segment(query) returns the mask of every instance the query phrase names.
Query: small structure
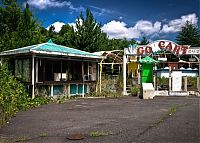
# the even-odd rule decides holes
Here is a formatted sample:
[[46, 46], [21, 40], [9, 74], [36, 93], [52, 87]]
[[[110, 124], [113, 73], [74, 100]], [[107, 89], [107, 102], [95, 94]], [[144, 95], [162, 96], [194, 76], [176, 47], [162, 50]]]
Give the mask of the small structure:
[[14, 75], [23, 82], [26, 83], [27, 87], [32, 95], [32, 98], [34, 98], [36, 94], [41, 93], [39, 94], [44, 94], [52, 96], [60, 95], [64, 94], [70, 96], [79, 94], [80, 95], [85, 96], [85, 94], [89, 92], [90, 88], [96, 85], [98, 78], [98, 62], [105, 57], [99, 56], [95, 54], [75, 49], [55, 44], [50, 40], [46, 43], [44, 43], [30, 46], [12, 50], [6, 51], [0, 53], [1, 59], [8, 59], [8, 65], [14, 69], [13, 72]]
[[[143, 84], [139, 81], [146, 82], [150, 82], [154, 81], [154, 88], [157, 89], [156, 80], [157, 79], [152, 80], [152, 74], [154, 74], [154, 77], [163, 75], [169, 77], [168, 80], [168, 91], [171, 96], [173, 92], [174, 94], [172, 95], [177, 95], [182, 92], [187, 92], [187, 77], [192, 77], [196, 78], [195, 84], [194, 84], [198, 89], [199, 94], [200, 92], [200, 56], [200, 47], [191, 47], [188, 45], [179, 45], [171, 41], [167, 40], [158, 40], [153, 42], [152, 42], [147, 45], [136, 45], [138, 44], [131, 45], [127, 48], [124, 49], [123, 62], [123, 94], [126, 95], [127, 93], [126, 88], [127, 90], [127, 74], [126, 69], [127, 63], [131, 62], [131, 57], [135, 57], [136, 61], [140, 61], [142, 57], [144, 60], [144, 57], [148, 56], [152, 57], [157, 60], [160, 61], [154, 69], [150, 65], [146, 65], [144, 64], [142, 69], [141, 70], [139, 65], [138, 67], [138, 71], [141, 71], [141, 75], [144, 77], [140, 77], [140, 74], [138, 74], [138, 84]], [[182, 81], [184, 81], [184, 85]], [[181, 79], [183, 78], [184, 80]]]

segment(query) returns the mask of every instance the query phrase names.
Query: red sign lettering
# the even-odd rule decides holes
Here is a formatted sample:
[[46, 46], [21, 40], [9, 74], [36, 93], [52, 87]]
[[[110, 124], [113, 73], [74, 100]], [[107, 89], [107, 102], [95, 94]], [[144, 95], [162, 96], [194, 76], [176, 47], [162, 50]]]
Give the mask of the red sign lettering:
[[159, 50], [159, 49], [173, 52], [176, 55], [186, 54], [187, 50], [189, 46], [185, 45], [185, 46], [178, 45], [173, 42], [169, 41], [165, 40], [167, 41], [161, 40], [163, 41], [157, 41], [149, 44], [149, 45], [142, 47], [141, 46], [137, 48], [137, 53], [138, 55], [145, 54], [152, 54], [150, 53], [155, 52]]
[[144, 53], [143, 47], [139, 47], [137, 50], [137, 54], [141, 55], [142, 54]]
[[159, 48], [161, 49], [165, 47], [164, 43], [165, 45], [165, 41], [160, 41], [158, 44]]
[[180, 46], [175, 45], [175, 46], [173, 50], [174, 54], [178, 55], [180, 50]]
[[145, 53], [150, 54], [152, 53], [152, 48], [149, 46], [148, 45], [145, 49]]
[[171, 52], [172, 48], [172, 45], [170, 41], [167, 46], [165, 48], [166, 50], [170, 50]]

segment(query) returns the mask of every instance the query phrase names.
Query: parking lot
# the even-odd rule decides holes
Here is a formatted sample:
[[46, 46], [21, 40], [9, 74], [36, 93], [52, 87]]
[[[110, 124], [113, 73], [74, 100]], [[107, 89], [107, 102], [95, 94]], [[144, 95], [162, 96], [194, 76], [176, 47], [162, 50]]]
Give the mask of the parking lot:
[[[15, 117], [12, 118], [7, 125], [0, 129], [0, 142], [13, 142], [48, 143], [54, 143], [73, 142], [81, 143], [85, 142], [92, 143], [130, 143], [139, 142], [180, 143], [192, 143], [200, 141], [199, 130], [200, 122], [199, 118], [200, 104], [200, 98], [194, 97], [157, 97], [152, 100], [143, 100], [136, 97], [122, 97], [118, 98], [111, 98], [89, 99], [90, 98], [69, 100], [64, 103], [60, 104], [53, 103], [24, 111], [18, 112]], [[81, 140], [69, 140], [72, 139], [78, 138]]]

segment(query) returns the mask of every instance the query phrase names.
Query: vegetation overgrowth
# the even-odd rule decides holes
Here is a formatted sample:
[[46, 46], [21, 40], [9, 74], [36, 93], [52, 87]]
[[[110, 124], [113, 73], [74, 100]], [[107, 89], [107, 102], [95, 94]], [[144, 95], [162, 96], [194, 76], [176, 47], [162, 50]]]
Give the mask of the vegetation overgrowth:
[[0, 66], [0, 116], [1, 114], [0, 122], [0, 126], [7, 122], [10, 118], [11, 117], [16, 114], [19, 110], [25, 110], [29, 108], [36, 107], [40, 105], [46, 104], [52, 101], [52, 99], [47, 97], [39, 96], [37, 98], [33, 99], [29, 96], [24, 85], [13, 76], [8, 70], [5, 65], [1, 65], [3, 66]]

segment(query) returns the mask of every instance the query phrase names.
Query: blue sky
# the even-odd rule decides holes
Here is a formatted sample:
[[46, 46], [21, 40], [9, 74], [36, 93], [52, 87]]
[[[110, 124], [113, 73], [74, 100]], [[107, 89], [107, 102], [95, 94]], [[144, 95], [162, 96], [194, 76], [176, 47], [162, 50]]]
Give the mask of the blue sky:
[[[175, 41], [175, 37], [180, 28], [187, 20], [200, 27], [199, 21], [200, 7], [200, 0], [131, 0], [68, 0], [27, 0], [33, 12], [35, 17], [39, 19], [39, 20], [45, 28], [52, 24], [55, 24], [56, 29], [58, 32], [63, 23], [67, 24], [68, 23], [72, 25], [74, 24], [81, 11], [84, 13], [86, 8], [89, 8], [92, 12], [96, 20], [102, 24], [102, 30], [108, 34], [110, 38], [122, 38], [124, 37], [128, 39], [134, 38], [135, 39], [139, 39], [143, 36], [146, 36], [152, 40], [163, 39], [167, 39]], [[23, 3], [26, 0], [18, 0]]]

